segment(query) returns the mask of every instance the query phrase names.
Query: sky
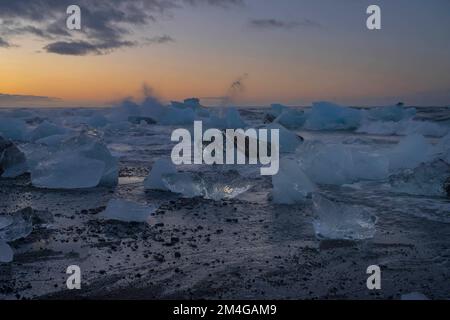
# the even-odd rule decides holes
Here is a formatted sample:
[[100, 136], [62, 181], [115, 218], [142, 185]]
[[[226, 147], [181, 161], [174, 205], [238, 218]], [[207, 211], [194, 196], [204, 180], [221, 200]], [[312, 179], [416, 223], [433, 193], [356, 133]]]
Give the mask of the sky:
[[[107, 106], [129, 97], [138, 99], [150, 92], [163, 101], [180, 100], [191, 97], [199, 97], [204, 105], [218, 105], [223, 101], [222, 97], [231, 96], [230, 104], [255, 106], [279, 103], [290, 105], [309, 105], [313, 102], [325, 100], [347, 105], [388, 105], [403, 101], [409, 105], [450, 105], [450, 0], [388, 0], [384, 1], [344, 0], [101, 0], [0, 0], [0, 106]], [[367, 30], [366, 25], [366, 8], [373, 3], [381, 7], [382, 30]], [[71, 4], [80, 5], [82, 19], [81, 30], [68, 30], [66, 26], [66, 7]], [[238, 80], [241, 90], [230, 90], [230, 86]]]

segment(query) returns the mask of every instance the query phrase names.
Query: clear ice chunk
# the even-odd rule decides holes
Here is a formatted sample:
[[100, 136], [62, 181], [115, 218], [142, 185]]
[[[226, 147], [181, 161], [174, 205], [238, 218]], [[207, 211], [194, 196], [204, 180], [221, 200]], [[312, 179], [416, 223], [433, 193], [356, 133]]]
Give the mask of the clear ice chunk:
[[21, 175], [27, 172], [28, 167], [26, 159], [24, 154], [12, 143], [0, 137], [0, 176], [7, 178], [13, 178]]
[[13, 261], [14, 254], [12, 248], [4, 241], [0, 240], [0, 263], [9, 263]]
[[146, 190], [152, 190], [169, 191], [162, 179], [164, 174], [173, 174], [177, 173], [177, 169], [170, 159], [159, 159], [154, 163], [151, 171], [149, 175], [144, 182], [144, 186]]
[[4, 215], [0, 221], [0, 240], [7, 242], [11, 242], [26, 237], [31, 233], [33, 229], [32, 220], [32, 216], [26, 213], [28, 212], [23, 210], [12, 214], [13, 215]]
[[124, 222], [148, 222], [149, 217], [156, 211], [157, 207], [153, 206], [148, 206], [133, 202], [118, 199], [114, 199], [109, 201], [107, 207], [104, 211], [99, 214], [99, 218], [100, 217], [107, 220], [116, 220]]
[[295, 160], [287, 159], [282, 159], [280, 162], [280, 169], [278, 174], [272, 177], [272, 183], [273, 187], [272, 196], [274, 203], [283, 204], [291, 204], [300, 203], [306, 200], [306, 198], [316, 190], [316, 186], [310, 180], [301, 169]]
[[415, 195], [438, 196], [448, 196], [448, 192], [446, 189], [446, 183], [450, 177], [450, 165], [444, 161], [440, 160], [429, 163], [425, 163], [414, 169], [406, 169], [399, 173], [391, 176], [389, 180], [392, 189], [396, 191]]
[[314, 211], [317, 217], [313, 224], [317, 238], [320, 238], [338, 240], [360, 240], [372, 238], [375, 233], [376, 218], [368, 208], [340, 203], [329, 200], [322, 196], [315, 194], [313, 195]]
[[232, 176], [224, 175], [218, 179], [217, 174], [212, 177], [203, 176], [197, 173], [181, 172], [180, 173], [163, 175], [163, 180], [166, 186], [171, 192], [179, 194], [183, 197], [188, 198], [201, 197], [208, 199], [217, 201], [223, 199], [232, 199], [249, 190], [253, 186], [232, 174]]

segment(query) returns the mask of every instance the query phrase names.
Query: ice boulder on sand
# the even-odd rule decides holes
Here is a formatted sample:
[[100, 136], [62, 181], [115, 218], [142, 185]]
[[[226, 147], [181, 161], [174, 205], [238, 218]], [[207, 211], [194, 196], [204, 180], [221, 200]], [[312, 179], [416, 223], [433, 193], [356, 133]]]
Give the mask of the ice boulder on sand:
[[169, 191], [166, 185], [163, 181], [163, 175], [169, 174], [173, 174], [177, 173], [177, 169], [170, 159], [159, 159], [154, 163], [151, 171], [149, 175], [144, 182], [144, 186], [146, 190], [152, 190]]
[[163, 181], [166, 186], [171, 192], [179, 194], [183, 197], [188, 198], [201, 197], [212, 200], [232, 199], [245, 192], [253, 186], [242, 179], [238, 173], [232, 172], [225, 173], [208, 176], [199, 173], [183, 172], [178, 172], [180, 173], [163, 175]]
[[12, 261], [14, 256], [13, 249], [9, 246], [8, 242], [12, 242], [19, 239], [27, 237], [31, 233], [33, 229], [32, 222], [32, 215], [30, 214], [31, 208], [26, 208], [26, 209], [16, 212], [12, 214], [0, 214], [0, 263], [8, 263]]
[[423, 301], [430, 300], [428, 297], [421, 293], [417, 292], [413, 292], [411, 293], [405, 294], [401, 296], [401, 300], [408, 301]]
[[99, 214], [99, 217], [108, 220], [114, 220], [126, 222], [148, 222], [149, 217], [158, 209], [154, 206], [148, 206], [133, 202], [118, 199], [114, 199], [109, 201], [107, 207], [104, 211]]
[[11, 178], [16, 177], [25, 173], [28, 167], [25, 156], [13, 143], [4, 139], [0, 136], [0, 177]]
[[372, 238], [375, 233], [376, 218], [368, 208], [340, 203], [332, 201], [318, 194], [313, 194], [314, 211], [317, 217], [313, 224], [317, 237], [321, 239], [346, 240], [360, 240]]
[[282, 159], [280, 162], [280, 169], [277, 175], [272, 177], [272, 183], [273, 187], [272, 196], [273, 202], [279, 204], [294, 204], [303, 202], [311, 194], [316, 190], [316, 187], [309, 179], [301, 169], [296, 161], [291, 159]]
[[39, 151], [35, 156], [31, 153], [29, 162], [33, 163], [30, 167], [32, 184], [36, 187], [54, 189], [80, 189], [101, 186], [111, 187], [116, 185], [118, 180], [118, 163], [117, 159], [113, 157], [105, 145], [100, 142], [95, 138], [83, 133], [77, 136], [70, 137], [62, 142], [58, 147], [51, 147], [45, 152]]
[[8, 263], [13, 261], [14, 255], [12, 248], [4, 241], [0, 240], [0, 263]]
[[438, 196], [450, 196], [449, 191], [447, 186], [447, 182], [450, 177], [450, 164], [449, 164], [442, 160], [438, 160], [428, 163], [424, 163], [414, 169], [406, 169], [399, 173], [391, 176], [389, 180], [392, 189], [398, 192], [402, 192], [415, 195]]
[[310, 130], [353, 130], [359, 127], [362, 117], [362, 112], [359, 110], [341, 106], [327, 102], [319, 102], [313, 104], [313, 107], [309, 114], [304, 127]]

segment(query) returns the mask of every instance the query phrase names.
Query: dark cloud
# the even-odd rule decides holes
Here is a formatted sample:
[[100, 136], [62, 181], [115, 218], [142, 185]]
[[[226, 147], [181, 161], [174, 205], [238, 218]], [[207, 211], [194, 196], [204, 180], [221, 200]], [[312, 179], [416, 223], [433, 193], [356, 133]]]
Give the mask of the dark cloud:
[[99, 55], [108, 53], [115, 49], [123, 47], [131, 47], [136, 45], [136, 42], [126, 41], [112, 41], [101, 43], [96, 44], [90, 43], [86, 41], [79, 41], [67, 42], [61, 41], [57, 42], [51, 43], [44, 47], [44, 51], [45, 50], [50, 53], [54, 53], [64, 55], [74, 55], [81, 56], [91, 54]]
[[0, 37], [0, 48], [9, 48], [10, 46], [10, 44], [5, 40]]
[[22, 95], [18, 95], [4, 94], [0, 93], [0, 107], [7, 107], [25, 105], [25, 106], [38, 105], [52, 103], [61, 101], [60, 99], [51, 97], [44, 96]]
[[255, 19], [250, 21], [250, 26], [254, 28], [261, 29], [286, 29], [286, 30], [298, 28], [314, 28], [321, 27], [321, 24], [315, 21], [307, 19], [304, 19], [300, 21], [286, 21], [275, 19]]
[[[226, 8], [232, 6], [243, 5], [243, 0], [108, 0], [93, 1], [89, 0], [23, 0], [6, 1], [8, 0], [0, 0], [0, 19], [3, 19], [3, 24], [0, 24], [0, 35], [7, 38], [19, 35], [30, 35], [53, 41], [45, 46], [45, 51], [61, 54], [85, 55], [90, 54], [104, 54], [121, 47], [128, 47], [139, 44], [133, 37], [133, 29], [146, 26], [155, 21], [160, 17], [169, 14], [174, 9], [189, 5], [193, 6], [208, 5]], [[66, 29], [67, 7], [75, 3], [82, 9], [82, 29], [78, 31], [71, 31]], [[172, 38], [168, 36], [159, 36], [143, 44], [159, 44], [173, 42]], [[8, 43], [5, 39], [1, 43]]]
[[171, 37], [167, 35], [162, 35], [164, 36], [158, 36], [150, 38], [145, 39], [147, 44], [162, 44], [174, 42], [176, 41]]

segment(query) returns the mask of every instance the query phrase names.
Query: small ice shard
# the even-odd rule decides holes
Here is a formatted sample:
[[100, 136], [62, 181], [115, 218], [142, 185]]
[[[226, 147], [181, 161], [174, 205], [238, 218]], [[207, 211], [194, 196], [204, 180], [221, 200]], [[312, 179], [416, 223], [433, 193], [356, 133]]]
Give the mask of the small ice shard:
[[305, 128], [312, 130], [353, 130], [359, 127], [362, 118], [362, 114], [360, 110], [344, 107], [328, 102], [320, 102], [316, 103], [313, 103], [313, 107], [309, 114], [305, 124]]
[[410, 301], [416, 301], [431, 300], [423, 294], [418, 292], [414, 292], [412, 293], [405, 294], [401, 296], [401, 300]]
[[315, 194], [313, 196], [314, 210], [317, 217], [313, 224], [317, 237], [321, 238], [337, 240], [360, 240], [372, 238], [375, 233], [376, 216], [372, 215], [369, 209], [364, 207], [350, 205], [339, 203], [329, 200], [322, 196]]
[[219, 178], [217, 174], [212, 177], [206, 177], [199, 174], [187, 172], [179, 172], [181, 173], [163, 175], [163, 181], [168, 189], [172, 192], [180, 195], [186, 198], [203, 197], [203, 198], [213, 200], [230, 199], [234, 198], [250, 189], [252, 185], [243, 181], [234, 175], [230, 176], [224, 175]]
[[118, 199], [114, 199], [109, 201], [107, 207], [104, 211], [99, 214], [99, 218], [100, 217], [107, 220], [116, 220], [126, 222], [148, 222], [149, 217], [155, 212], [157, 208], [153, 206], [148, 206], [133, 202]]
[[66, 129], [59, 127], [49, 122], [45, 121], [29, 133], [29, 137], [30, 141], [36, 141], [50, 136], [57, 135], [61, 135], [66, 133], [67, 131]]
[[149, 175], [144, 182], [144, 186], [146, 190], [154, 190], [169, 191], [162, 179], [164, 175], [169, 174], [173, 174], [177, 173], [177, 169], [170, 159], [159, 159], [154, 163], [151, 171]]
[[0, 240], [0, 263], [9, 263], [13, 261], [14, 254], [12, 248], [4, 241]]
[[4, 138], [0, 137], [0, 177], [11, 178], [19, 176], [27, 172], [28, 167], [27, 162], [25, 156], [13, 143], [3, 139]]
[[448, 194], [446, 183], [450, 177], [450, 165], [444, 161], [440, 160], [429, 163], [425, 163], [414, 169], [406, 169], [399, 173], [391, 176], [389, 180], [392, 189], [398, 192], [402, 192], [415, 195], [438, 196], [447, 196]]
[[32, 182], [35, 187], [50, 189], [77, 189], [92, 188], [99, 185], [105, 165], [102, 161], [91, 159], [77, 155], [70, 154], [47, 160], [41, 162], [32, 170], [31, 175]]
[[0, 240], [10, 242], [23, 238], [27, 237], [33, 230], [32, 217], [27, 210], [22, 210], [9, 215], [4, 215], [0, 221]]
[[282, 159], [280, 163], [280, 170], [278, 174], [272, 177], [273, 190], [272, 192], [273, 202], [280, 204], [294, 204], [303, 202], [311, 194], [316, 190], [316, 187], [303, 172], [295, 160], [287, 159]]
[[390, 167], [390, 171], [393, 172], [400, 169], [411, 169], [416, 167], [422, 163], [431, 160], [433, 149], [432, 145], [421, 135], [414, 134], [406, 137], [398, 143], [398, 145], [388, 152], [387, 155], [389, 159]]

